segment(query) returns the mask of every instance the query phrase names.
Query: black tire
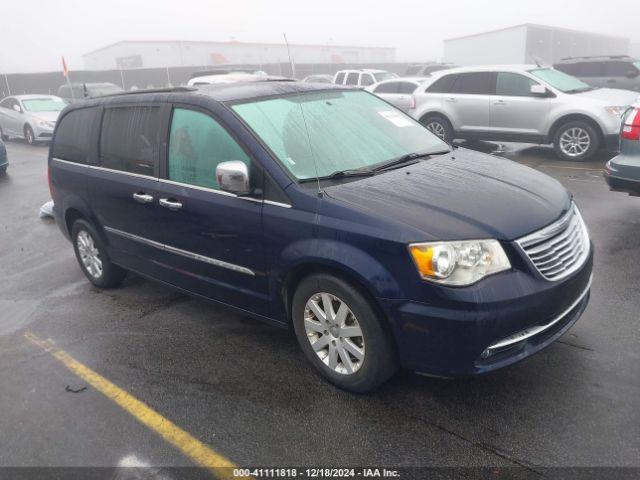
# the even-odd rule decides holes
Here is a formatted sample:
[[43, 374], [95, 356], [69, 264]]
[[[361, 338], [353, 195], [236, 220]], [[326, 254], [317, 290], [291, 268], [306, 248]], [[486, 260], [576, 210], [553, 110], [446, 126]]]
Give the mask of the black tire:
[[453, 128], [448, 119], [441, 115], [436, 114], [432, 114], [421, 118], [420, 123], [448, 144], [452, 143], [454, 139], [454, 133]]
[[29, 145], [34, 145], [37, 143], [35, 137], [33, 130], [31, 126], [27, 124], [24, 128], [24, 137], [26, 141]]
[[0, 140], [5, 141], [9, 140], [8, 139], [8, 136], [5, 135], [3, 131], [2, 127], [0, 127]]
[[[585, 161], [594, 155], [600, 147], [600, 138], [595, 128], [590, 124], [586, 122], [577, 120], [579, 121], [571, 121], [560, 126], [555, 133], [553, 141], [553, 147], [556, 154], [560, 159], [568, 161]], [[588, 138], [588, 148], [584, 149], [584, 147], [577, 145], [573, 154], [571, 151], [571, 144], [567, 144], [565, 140], [567, 135], [571, 138], [576, 138], [576, 142]]]
[[0, 177], [5, 176], [7, 173], [8, 166], [6, 165], [2, 167], [0, 167]]
[[[333, 384], [342, 389], [353, 392], [361, 393], [370, 391], [380, 386], [398, 371], [398, 361], [392, 336], [385, 324], [385, 320], [367, 297], [357, 288], [338, 277], [327, 274], [314, 274], [304, 279], [295, 291], [292, 304], [292, 320], [296, 336], [301, 347], [307, 358], [321, 375]], [[364, 347], [364, 356], [357, 370], [352, 373], [341, 373], [331, 368], [323, 362], [313, 348], [310, 339], [305, 329], [305, 311], [308, 301], [319, 293], [327, 293], [342, 301], [354, 314], [348, 317], [352, 323], [354, 316], [357, 321], [362, 333], [361, 339]], [[343, 335], [332, 330], [330, 334], [325, 330], [326, 339], [335, 339], [327, 343], [327, 357], [330, 347], [328, 343], [343, 345]], [[343, 367], [345, 365], [340, 355], [336, 353]], [[349, 359], [355, 360], [356, 356]], [[347, 349], [343, 349], [343, 355]]]
[[[83, 272], [90, 282], [95, 286], [101, 288], [113, 288], [119, 286], [127, 275], [127, 271], [112, 263], [109, 259], [104, 245], [94, 227], [88, 222], [82, 219], [75, 221], [72, 227], [71, 236], [76, 257]], [[101, 271], [99, 276], [95, 270], [92, 272], [86, 265], [81, 256], [78, 237], [85, 234], [89, 235], [97, 252], [100, 261]]]

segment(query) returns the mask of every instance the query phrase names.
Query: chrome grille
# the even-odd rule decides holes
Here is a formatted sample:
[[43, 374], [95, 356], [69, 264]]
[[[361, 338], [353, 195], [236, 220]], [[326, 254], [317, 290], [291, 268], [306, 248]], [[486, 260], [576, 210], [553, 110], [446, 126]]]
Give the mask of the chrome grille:
[[570, 211], [557, 221], [542, 229], [516, 241], [540, 274], [547, 280], [556, 281], [566, 277], [580, 268], [589, 256], [590, 244], [588, 233], [583, 220], [575, 204], [572, 203]]

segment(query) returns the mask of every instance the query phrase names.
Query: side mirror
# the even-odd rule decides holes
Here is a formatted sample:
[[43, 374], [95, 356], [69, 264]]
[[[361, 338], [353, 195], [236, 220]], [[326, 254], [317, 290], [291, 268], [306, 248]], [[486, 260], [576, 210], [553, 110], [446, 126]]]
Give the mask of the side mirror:
[[229, 192], [238, 195], [245, 195], [251, 192], [249, 174], [247, 165], [241, 161], [227, 161], [225, 162], [221, 162], [216, 168], [216, 176], [218, 184], [221, 190]]
[[19, 105], [15, 104], [13, 106], [13, 110], [19, 113], [22, 113], [22, 110]]
[[532, 95], [540, 97], [544, 97], [548, 96], [548, 90], [543, 85], [535, 84], [531, 86], [530, 91]]

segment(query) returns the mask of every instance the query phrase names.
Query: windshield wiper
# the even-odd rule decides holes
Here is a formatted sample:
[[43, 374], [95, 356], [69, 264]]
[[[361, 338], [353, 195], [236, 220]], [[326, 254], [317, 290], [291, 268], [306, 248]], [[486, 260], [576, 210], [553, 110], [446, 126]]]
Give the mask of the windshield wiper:
[[427, 158], [433, 155], [438, 154], [448, 153], [449, 150], [441, 152], [436, 152], [420, 153], [416, 152], [403, 155], [399, 157], [383, 163], [373, 168], [373, 171], [377, 172], [391, 168], [400, 166], [404, 164], [412, 164], [416, 163], [421, 158]]
[[580, 93], [595, 90], [595, 87], [589, 86], [587, 87], [581, 87], [565, 91], [565, 93], [571, 94], [574, 93]]
[[300, 180], [300, 182], [307, 182], [319, 180], [335, 179], [351, 177], [368, 176], [374, 175], [376, 172], [372, 170], [368, 169], [348, 169], [336, 171], [328, 175], [317, 177], [311, 177]]

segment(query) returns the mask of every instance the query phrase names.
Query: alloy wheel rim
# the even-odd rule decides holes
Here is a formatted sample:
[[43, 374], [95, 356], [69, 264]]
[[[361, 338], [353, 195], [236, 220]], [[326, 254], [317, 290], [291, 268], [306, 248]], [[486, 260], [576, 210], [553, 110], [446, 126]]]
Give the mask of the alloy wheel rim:
[[304, 312], [304, 325], [307, 338], [313, 350], [321, 361], [329, 368], [338, 374], [349, 375], [355, 373], [361, 368], [365, 357], [365, 347], [363, 333], [356, 317], [346, 303], [334, 295], [327, 293], [317, 293], [307, 301]]
[[103, 267], [99, 252], [91, 235], [83, 230], [78, 233], [76, 241], [81, 260], [85, 268], [92, 277], [96, 279], [101, 278], [103, 271]]
[[445, 139], [445, 129], [444, 127], [441, 123], [434, 121], [427, 124], [427, 129], [437, 136], [438, 137], [443, 140]]
[[33, 143], [34, 139], [32, 132], [31, 132], [28, 128], [26, 132], [27, 141], [29, 144]]
[[578, 127], [574, 127], [566, 130], [560, 137], [560, 148], [564, 154], [570, 157], [578, 157], [588, 151], [591, 145], [591, 139], [589, 134], [585, 129]]

